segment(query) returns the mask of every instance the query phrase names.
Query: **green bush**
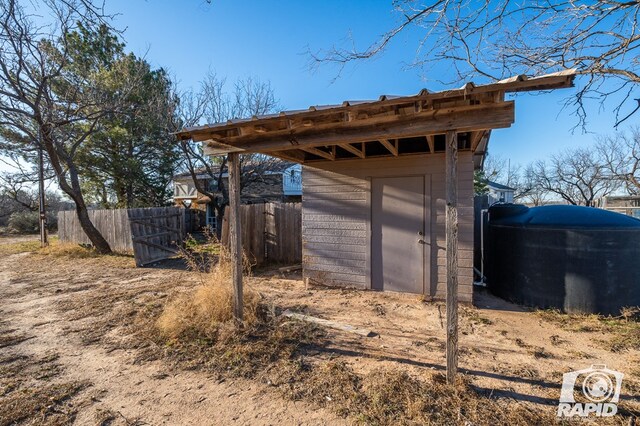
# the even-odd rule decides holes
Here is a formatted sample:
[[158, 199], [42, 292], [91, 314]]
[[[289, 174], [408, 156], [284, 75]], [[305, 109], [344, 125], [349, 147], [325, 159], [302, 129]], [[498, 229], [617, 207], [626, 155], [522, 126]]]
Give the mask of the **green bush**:
[[[37, 233], [39, 232], [39, 212], [29, 211], [22, 211], [20, 212], [15, 212], [10, 215], [8, 222], [8, 228], [9, 232], [22, 234]], [[47, 227], [50, 232], [57, 230], [57, 215], [54, 213], [47, 213]]]

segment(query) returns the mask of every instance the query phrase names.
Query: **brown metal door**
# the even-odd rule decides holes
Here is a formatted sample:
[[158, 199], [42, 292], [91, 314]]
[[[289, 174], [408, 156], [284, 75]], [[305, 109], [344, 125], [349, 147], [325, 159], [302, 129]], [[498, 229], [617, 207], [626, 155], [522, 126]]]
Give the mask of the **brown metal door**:
[[428, 241], [425, 235], [424, 214], [425, 185], [423, 176], [409, 176], [407, 177], [377, 178], [372, 179], [371, 211], [371, 281], [372, 289], [416, 293], [423, 293], [424, 271], [424, 241]]

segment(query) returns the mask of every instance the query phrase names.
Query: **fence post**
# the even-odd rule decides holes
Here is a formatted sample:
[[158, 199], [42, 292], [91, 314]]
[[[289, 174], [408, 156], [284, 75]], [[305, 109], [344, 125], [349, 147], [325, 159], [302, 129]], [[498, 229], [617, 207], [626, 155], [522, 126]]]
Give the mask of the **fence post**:
[[449, 131], [446, 135], [446, 252], [446, 306], [447, 328], [446, 358], [447, 364], [447, 380], [448, 384], [454, 384], [457, 372], [458, 354], [458, 232], [457, 197], [457, 135], [455, 131]]
[[229, 194], [230, 208], [229, 223], [230, 249], [231, 253], [232, 269], [233, 300], [234, 304], [234, 318], [238, 326], [243, 322], [243, 294], [242, 271], [242, 235], [240, 215], [240, 176], [239, 153], [228, 153]]

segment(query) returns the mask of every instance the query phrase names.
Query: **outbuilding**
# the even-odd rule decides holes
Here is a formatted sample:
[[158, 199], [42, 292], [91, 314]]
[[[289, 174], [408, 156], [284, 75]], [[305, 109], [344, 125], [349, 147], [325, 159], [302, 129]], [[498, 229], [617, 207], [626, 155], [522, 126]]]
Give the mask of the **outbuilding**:
[[303, 273], [306, 278], [328, 284], [353, 286], [364, 289], [395, 291], [422, 294], [428, 298], [443, 299], [448, 289], [457, 288], [456, 296], [460, 301], [471, 302], [473, 295], [473, 220], [474, 170], [482, 167], [492, 129], [511, 127], [515, 119], [515, 100], [505, 100], [505, 93], [572, 87], [575, 72], [566, 71], [535, 78], [521, 76], [481, 86], [470, 83], [459, 89], [434, 93], [424, 90], [413, 96], [384, 96], [372, 101], [346, 101], [339, 105], [313, 106], [308, 109], [250, 118], [185, 129], [177, 136], [205, 143], [205, 152], [210, 155], [230, 154], [229, 165], [232, 174], [238, 154], [258, 152], [302, 164], [303, 197], [302, 202]]

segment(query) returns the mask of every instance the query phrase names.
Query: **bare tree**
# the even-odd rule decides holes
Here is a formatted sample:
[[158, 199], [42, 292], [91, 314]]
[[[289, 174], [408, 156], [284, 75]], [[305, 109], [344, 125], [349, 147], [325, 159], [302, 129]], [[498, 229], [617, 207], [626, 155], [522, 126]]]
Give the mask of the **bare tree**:
[[589, 206], [594, 206], [597, 199], [607, 195], [616, 189], [616, 182], [610, 178], [605, 164], [595, 150], [584, 148], [568, 150], [551, 157], [549, 161], [537, 161], [531, 167], [532, 179], [535, 179], [535, 185], [538, 189], [558, 196], [569, 204]]
[[[221, 123], [234, 118], [243, 118], [267, 114], [275, 111], [278, 104], [270, 84], [250, 78], [237, 81], [231, 94], [226, 91], [226, 80], [218, 77], [215, 73], [209, 72], [201, 83], [199, 91], [190, 91], [180, 94], [180, 104], [178, 114], [182, 126], [188, 127], [204, 123]], [[224, 214], [224, 210], [229, 202], [229, 194], [223, 178], [227, 164], [227, 155], [211, 158], [204, 154], [202, 144], [187, 140], [180, 141], [185, 167], [191, 176], [197, 191], [210, 199], [220, 224]], [[246, 188], [249, 184], [263, 180], [266, 173], [284, 168], [285, 163], [278, 159], [260, 154], [241, 155], [240, 163], [241, 173], [241, 189]], [[209, 177], [203, 182], [198, 176], [203, 174]], [[215, 181], [215, 186], [211, 187], [206, 182]]]
[[601, 157], [603, 158], [606, 170], [612, 180], [620, 182], [625, 186], [628, 193], [634, 195], [640, 195], [640, 127], [635, 127], [626, 132], [620, 132], [613, 135], [601, 137], [598, 140], [596, 146]]
[[540, 185], [540, 181], [536, 172], [535, 163], [527, 166], [518, 174], [517, 183], [513, 186], [517, 189], [514, 194], [514, 200], [520, 203], [524, 203], [531, 204], [535, 206], [539, 206], [543, 205], [548, 201], [549, 195], [547, 191]]
[[[119, 98], [108, 96], [109, 90], [102, 90], [101, 84], [109, 84], [99, 80], [99, 70], [87, 70], [75, 65], [68, 47], [68, 35], [78, 28], [80, 21], [85, 28], [93, 24], [104, 24], [104, 18], [101, 9], [88, 0], [45, 0], [39, 4], [51, 18], [51, 24], [39, 27], [17, 0], [0, 0], [0, 126], [2, 130], [3, 150], [27, 155], [39, 149], [43, 149], [60, 187], [73, 201], [82, 228], [98, 252], [108, 254], [111, 250], [108, 243], [91, 222], [81, 187], [81, 181], [75, 159], [79, 148], [99, 127], [102, 119], [108, 115], [118, 113], [122, 104]], [[118, 96], [126, 97], [126, 93], [119, 92]]]
[[[399, 0], [392, 3], [400, 19], [397, 25], [382, 35], [380, 39], [363, 49], [337, 47], [311, 54], [312, 64], [333, 63], [342, 67], [350, 62], [372, 58], [381, 54], [400, 34], [411, 31], [421, 34], [416, 41], [416, 54], [412, 65], [423, 69], [428, 72], [443, 64], [454, 69], [455, 75], [446, 77], [458, 82], [476, 77], [495, 81], [517, 74], [538, 74], [574, 68], [584, 77], [582, 88], [570, 102], [584, 125], [586, 113], [583, 101], [592, 95], [604, 102], [613, 95], [621, 100], [615, 107], [616, 116], [627, 114], [633, 108], [627, 104], [637, 93], [640, 82], [640, 57], [637, 52], [640, 42], [638, 15], [640, 8], [640, 0], [623, 1], [613, 0], [577, 1], [556, 0], [515, 2], [507, 0], [460, 1], [444, 0], [417, 2], [410, 0]], [[640, 108], [640, 99], [635, 100]]]

